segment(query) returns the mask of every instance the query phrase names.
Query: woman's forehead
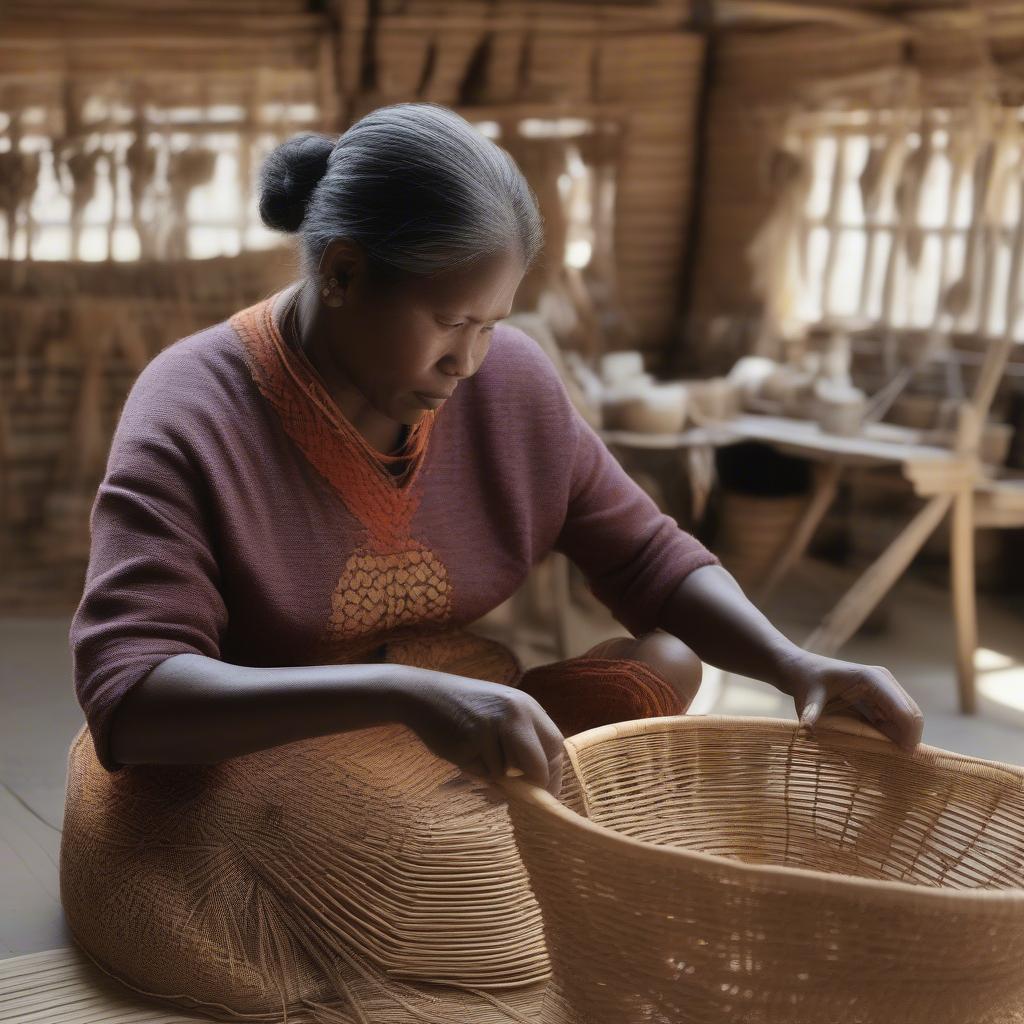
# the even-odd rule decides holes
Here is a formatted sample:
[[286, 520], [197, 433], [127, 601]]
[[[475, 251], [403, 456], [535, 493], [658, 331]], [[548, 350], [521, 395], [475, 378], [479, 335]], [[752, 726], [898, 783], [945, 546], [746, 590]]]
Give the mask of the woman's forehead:
[[478, 261], [471, 265], [454, 269], [427, 279], [415, 280], [413, 287], [420, 297], [439, 309], [443, 308], [450, 312], [485, 321], [501, 318], [508, 314], [512, 300], [525, 272], [521, 262], [510, 256]]

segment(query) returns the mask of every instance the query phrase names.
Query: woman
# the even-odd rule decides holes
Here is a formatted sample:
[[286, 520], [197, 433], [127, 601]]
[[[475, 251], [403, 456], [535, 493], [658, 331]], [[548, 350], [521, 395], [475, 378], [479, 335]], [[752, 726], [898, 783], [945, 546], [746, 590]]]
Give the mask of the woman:
[[[167, 348], [141, 373], [124, 406], [92, 515], [92, 549], [85, 589], [71, 629], [76, 691], [89, 725], [71, 746], [61, 893], [72, 931], [94, 962], [140, 991], [224, 1017], [333, 1020], [529, 1020], [538, 1011], [546, 970], [543, 936], [500, 800], [465, 776], [488, 780], [514, 770], [558, 794], [562, 778], [562, 736], [602, 722], [684, 712], [699, 683], [701, 660], [766, 681], [792, 695], [802, 720], [812, 727], [824, 708], [850, 707], [905, 746], [921, 739], [921, 712], [885, 669], [815, 656], [792, 645], [752, 606], [715, 556], [663, 514], [621, 468], [574, 408], [551, 362], [524, 332], [500, 324], [543, 241], [535, 198], [509, 155], [443, 106], [414, 103], [376, 109], [336, 139], [299, 135], [270, 154], [261, 177], [260, 213], [268, 226], [300, 234], [303, 271], [295, 285]], [[465, 628], [516, 592], [535, 563], [555, 549], [577, 563], [595, 593], [636, 637], [606, 641], [579, 657], [525, 672], [510, 650]]]

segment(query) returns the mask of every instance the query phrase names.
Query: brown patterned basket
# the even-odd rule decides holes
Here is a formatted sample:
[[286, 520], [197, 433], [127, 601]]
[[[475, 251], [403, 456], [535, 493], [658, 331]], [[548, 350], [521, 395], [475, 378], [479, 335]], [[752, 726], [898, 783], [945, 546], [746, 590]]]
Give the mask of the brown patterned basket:
[[566, 779], [560, 800], [521, 779], [503, 780], [518, 845], [542, 910], [553, 974], [541, 1015], [542, 1024], [777, 1022], [781, 1024], [925, 1024], [1007, 1024], [1024, 1011], [1024, 769], [949, 753], [923, 744], [909, 755], [867, 726], [846, 718], [826, 718], [814, 738], [792, 721], [719, 716], [679, 716], [602, 726], [568, 738]]

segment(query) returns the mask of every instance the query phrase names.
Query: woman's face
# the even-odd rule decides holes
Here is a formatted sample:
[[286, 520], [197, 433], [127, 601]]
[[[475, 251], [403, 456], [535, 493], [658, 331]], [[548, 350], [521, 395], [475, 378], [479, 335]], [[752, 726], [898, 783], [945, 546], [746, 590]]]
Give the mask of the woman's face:
[[343, 380], [355, 386], [374, 411], [398, 423], [415, 424], [428, 409], [442, 408], [444, 400], [432, 400], [425, 395], [446, 396], [480, 368], [488, 352], [495, 326], [510, 313], [514, 296], [526, 271], [517, 255], [502, 254], [429, 279], [419, 278], [393, 286], [372, 286], [358, 262], [340, 271], [344, 301], [340, 307], [327, 309], [330, 315], [331, 356]]

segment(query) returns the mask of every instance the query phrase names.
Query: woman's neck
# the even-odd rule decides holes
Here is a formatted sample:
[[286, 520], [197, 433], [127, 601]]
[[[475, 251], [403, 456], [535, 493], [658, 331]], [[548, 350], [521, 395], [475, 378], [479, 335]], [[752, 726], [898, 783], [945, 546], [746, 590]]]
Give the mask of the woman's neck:
[[304, 281], [299, 284], [292, 314], [295, 332], [295, 341], [323, 380], [332, 399], [346, 420], [356, 428], [373, 447], [386, 454], [394, 453], [406, 439], [405, 426], [379, 413], [356, 387], [348, 382], [346, 376], [335, 355], [337, 327], [309, 283]]

